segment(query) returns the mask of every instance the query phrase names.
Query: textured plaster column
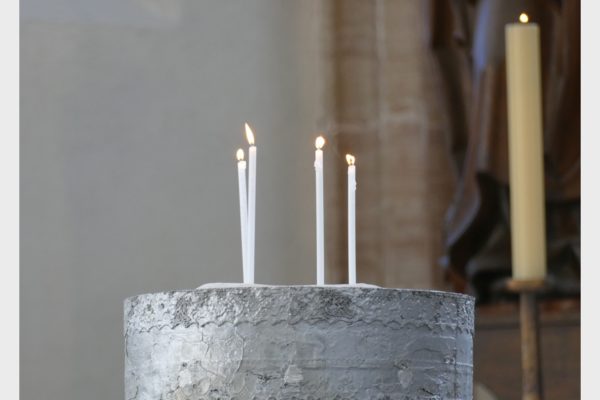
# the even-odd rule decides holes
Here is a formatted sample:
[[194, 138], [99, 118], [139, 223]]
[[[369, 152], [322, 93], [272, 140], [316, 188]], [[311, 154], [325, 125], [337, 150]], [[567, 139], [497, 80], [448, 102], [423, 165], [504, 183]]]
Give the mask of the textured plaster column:
[[273, 286], [265, 287], [202, 288], [192, 291], [168, 292], [135, 296], [125, 301], [125, 396], [126, 400], [237, 399], [355, 400], [376, 399], [472, 399], [473, 297], [446, 292], [356, 287]]

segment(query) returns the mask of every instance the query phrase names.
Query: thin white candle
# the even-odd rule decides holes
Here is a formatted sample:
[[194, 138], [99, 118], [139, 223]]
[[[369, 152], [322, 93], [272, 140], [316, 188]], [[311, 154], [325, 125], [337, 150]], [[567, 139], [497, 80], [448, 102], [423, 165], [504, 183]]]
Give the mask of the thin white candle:
[[246, 162], [244, 159], [244, 153], [243, 149], [238, 149], [236, 156], [238, 161], [237, 165], [238, 169], [239, 203], [240, 207], [240, 217], [242, 258], [243, 270], [243, 283], [250, 283], [247, 262], [247, 208], [248, 204], [247, 202], [246, 179]]
[[254, 144], [254, 135], [248, 124], [246, 122], [245, 129], [246, 137], [250, 146], [249, 149], [249, 160], [248, 183], [248, 220], [247, 227], [248, 231], [247, 238], [247, 257], [248, 279], [250, 284], [254, 284], [255, 267], [254, 263], [255, 259], [255, 220], [256, 198], [256, 154], [257, 150]]
[[317, 285], [324, 285], [325, 281], [324, 248], [324, 210], [323, 187], [323, 153], [322, 149], [325, 143], [325, 139], [321, 136], [318, 136], [315, 142], [316, 149], [315, 154], [315, 164], [314, 162], [316, 181], [316, 246], [317, 278]]
[[348, 282], [351, 286], [357, 283], [356, 272], [356, 241], [355, 222], [356, 218], [355, 203], [356, 181], [356, 176], [355, 157], [347, 153], [346, 158], [348, 165], [348, 169], [347, 173], [348, 177], [347, 184], [348, 208]]

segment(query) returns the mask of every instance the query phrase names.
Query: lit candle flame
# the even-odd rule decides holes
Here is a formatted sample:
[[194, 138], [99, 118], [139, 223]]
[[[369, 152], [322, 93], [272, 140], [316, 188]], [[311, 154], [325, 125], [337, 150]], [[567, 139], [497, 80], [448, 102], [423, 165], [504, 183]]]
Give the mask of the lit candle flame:
[[528, 23], [529, 19], [528, 15], [525, 13], [521, 13], [519, 17], [519, 21], [522, 23]]
[[320, 136], [316, 138], [315, 143], [315, 147], [320, 150], [321, 149], [322, 149], [325, 143], [325, 139], [321, 136]]
[[254, 135], [252, 130], [248, 124], [246, 122], [245, 125], [245, 131], [247, 140], [250, 145], [254, 145]]
[[243, 161], [244, 159], [244, 152], [242, 148], [238, 149], [236, 153], [236, 157], [238, 161]]
[[350, 154], [346, 154], [346, 160], [349, 166], [350, 165], [354, 165], [355, 163], [355, 158], [354, 156]]

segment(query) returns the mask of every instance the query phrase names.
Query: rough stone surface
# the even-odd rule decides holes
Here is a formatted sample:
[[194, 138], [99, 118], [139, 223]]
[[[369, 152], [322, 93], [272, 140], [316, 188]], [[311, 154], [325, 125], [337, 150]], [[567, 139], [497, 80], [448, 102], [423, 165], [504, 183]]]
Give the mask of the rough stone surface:
[[195, 290], [145, 294], [125, 300], [125, 400], [280, 399], [315, 400], [392, 399], [472, 399], [472, 345], [474, 321], [474, 298], [459, 294], [434, 291], [355, 287], [274, 286], [262, 287], [200, 288]]

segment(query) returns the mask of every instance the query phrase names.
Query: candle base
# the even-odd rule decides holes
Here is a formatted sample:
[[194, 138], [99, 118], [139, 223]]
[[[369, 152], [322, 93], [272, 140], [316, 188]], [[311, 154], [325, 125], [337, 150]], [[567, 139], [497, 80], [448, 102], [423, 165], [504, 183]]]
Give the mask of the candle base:
[[526, 279], [528, 280], [520, 279], [509, 279], [506, 284], [507, 289], [511, 292], [516, 293], [530, 292], [534, 292], [539, 294], [547, 289], [548, 285], [545, 279]]

